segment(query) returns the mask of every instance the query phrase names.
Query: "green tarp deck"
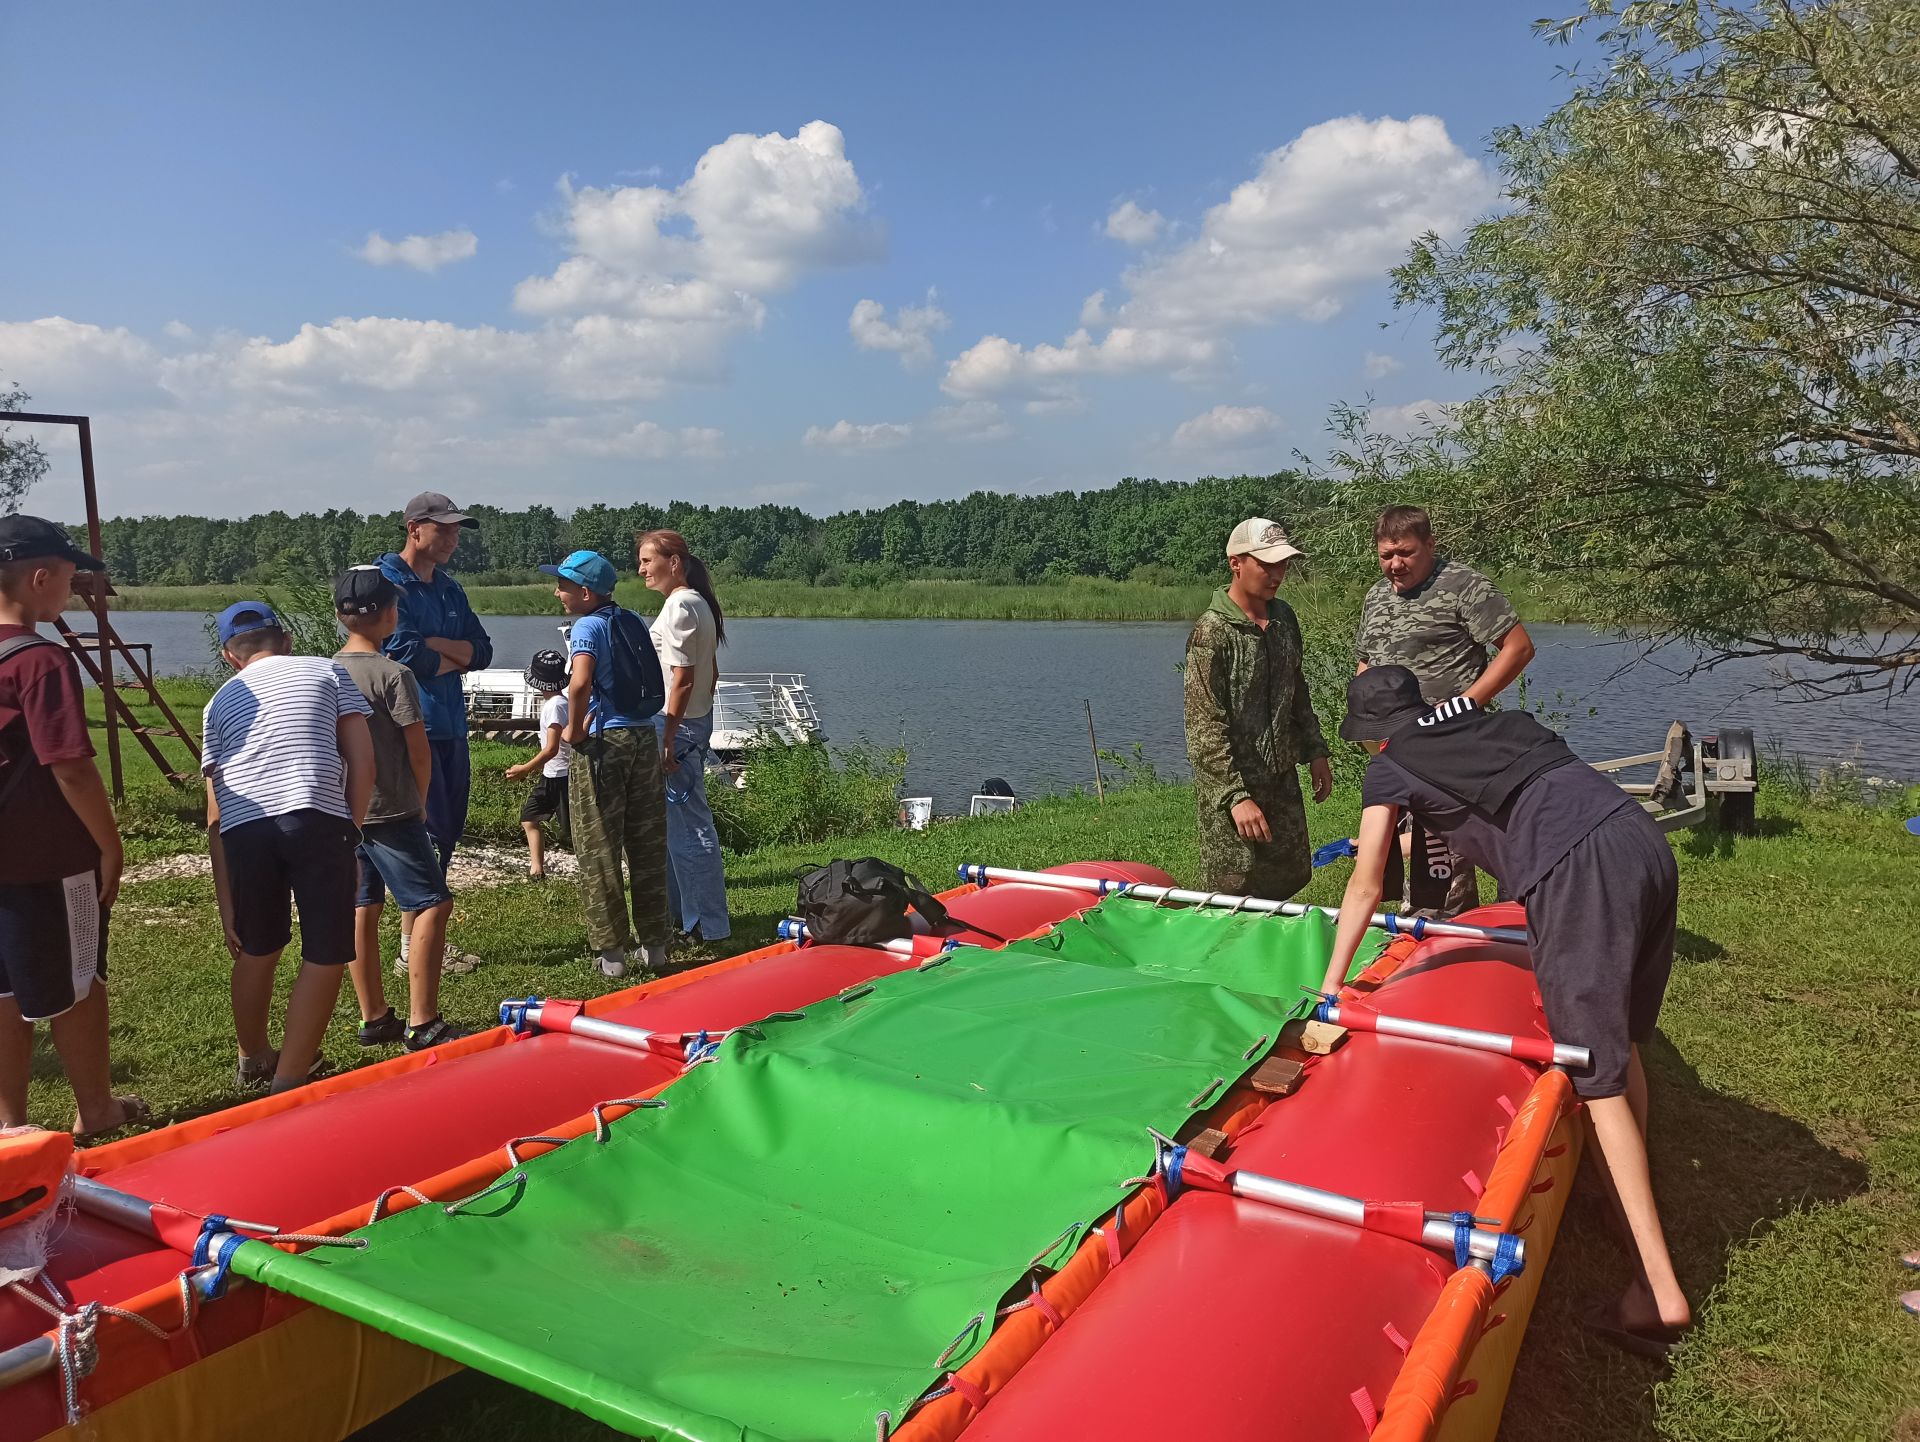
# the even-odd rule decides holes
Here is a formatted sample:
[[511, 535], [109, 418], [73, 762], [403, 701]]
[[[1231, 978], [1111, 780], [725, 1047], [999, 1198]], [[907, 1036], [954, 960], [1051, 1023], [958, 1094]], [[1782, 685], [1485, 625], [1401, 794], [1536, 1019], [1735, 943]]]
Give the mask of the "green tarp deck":
[[668, 1105], [627, 1114], [602, 1144], [589, 1135], [520, 1165], [501, 1188], [450, 1215], [442, 1205], [419, 1206], [361, 1230], [365, 1249], [327, 1248], [294, 1257], [257, 1243], [238, 1249], [235, 1270], [557, 1400], [633, 1434], [694, 1439], [841, 1439], [871, 1436], [880, 1411], [899, 1419], [912, 1399], [983, 1345], [1002, 1295], [1038, 1260], [1057, 1264], [1154, 1160], [1148, 1127], [1171, 1133], [1266, 1053], [1284, 1020], [1303, 1011], [1302, 984], [1318, 984], [1331, 938], [1325, 917], [1282, 919], [1160, 909], [1117, 898], [1040, 939], [993, 952], [963, 948], [929, 969], [899, 974], [732, 1037], [667, 1092]]

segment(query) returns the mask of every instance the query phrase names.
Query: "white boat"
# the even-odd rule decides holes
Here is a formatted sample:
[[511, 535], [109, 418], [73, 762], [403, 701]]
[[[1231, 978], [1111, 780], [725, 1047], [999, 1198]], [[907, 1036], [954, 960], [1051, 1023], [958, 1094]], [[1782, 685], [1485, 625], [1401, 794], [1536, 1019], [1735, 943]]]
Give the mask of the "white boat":
[[[731, 673], [718, 677], [714, 698], [714, 727], [710, 748], [721, 763], [736, 765], [754, 740], [765, 735], [789, 745], [824, 739], [819, 713], [802, 673]], [[540, 697], [520, 670], [493, 668], [469, 673], [463, 678], [470, 728], [483, 733], [530, 736], [536, 731]]]

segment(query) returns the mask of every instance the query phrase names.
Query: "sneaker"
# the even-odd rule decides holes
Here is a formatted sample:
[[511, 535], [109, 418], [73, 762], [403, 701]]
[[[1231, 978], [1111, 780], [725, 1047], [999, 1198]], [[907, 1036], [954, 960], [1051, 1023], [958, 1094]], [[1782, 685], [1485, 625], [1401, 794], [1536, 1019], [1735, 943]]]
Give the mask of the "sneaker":
[[639, 946], [636, 955], [636, 964], [640, 969], [656, 974], [664, 973], [669, 963], [669, 949], [666, 943]]
[[471, 1029], [461, 1027], [447, 1021], [441, 1016], [436, 1015], [433, 1019], [417, 1026], [410, 1025], [405, 1028], [404, 1043], [407, 1052], [417, 1052], [472, 1035]]
[[357, 1031], [357, 1040], [362, 1047], [369, 1047], [387, 1045], [402, 1041], [406, 1028], [404, 1024], [390, 1006], [383, 1016], [361, 1023]]
[[236, 1087], [241, 1090], [264, 1090], [272, 1084], [277, 1068], [279, 1054], [275, 1051], [270, 1051], [262, 1056], [256, 1057], [241, 1056], [237, 1062], [235, 1078]]
[[[236, 1068], [236, 1086], [242, 1090], [259, 1090], [271, 1088], [278, 1068], [280, 1053], [276, 1048], [261, 1057], [241, 1057]], [[305, 1081], [315, 1081], [331, 1073], [334, 1069], [333, 1063], [323, 1055], [318, 1055], [309, 1068]]]
[[614, 947], [601, 951], [595, 963], [598, 970], [604, 977], [617, 978], [624, 976], [627, 972], [626, 955], [622, 948]]
[[[477, 955], [460, 951], [449, 942], [443, 953], [442, 976], [469, 974], [482, 965], [482, 958]], [[408, 958], [403, 955], [395, 958], [392, 969], [395, 974], [401, 976], [409, 975]]]

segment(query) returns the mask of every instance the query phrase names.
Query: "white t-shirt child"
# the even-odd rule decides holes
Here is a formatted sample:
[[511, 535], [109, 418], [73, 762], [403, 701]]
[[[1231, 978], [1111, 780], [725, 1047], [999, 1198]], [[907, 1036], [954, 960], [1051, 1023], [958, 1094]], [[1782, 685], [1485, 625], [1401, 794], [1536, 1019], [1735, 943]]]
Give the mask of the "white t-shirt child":
[[[543, 745], [552, 728], [559, 727], [563, 735], [568, 719], [568, 704], [565, 692], [553, 694], [542, 701], [539, 711], [540, 732]], [[567, 777], [570, 767], [571, 747], [562, 739], [555, 755], [542, 765], [542, 775], [549, 778]]]
[[[664, 671], [672, 667], [691, 667], [694, 677], [693, 691], [684, 714], [687, 719], [704, 717], [712, 711], [716, 674], [717, 626], [711, 609], [696, 589], [684, 585], [667, 597], [651, 625], [651, 634]], [[671, 671], [664, 676], [671, 694]]]

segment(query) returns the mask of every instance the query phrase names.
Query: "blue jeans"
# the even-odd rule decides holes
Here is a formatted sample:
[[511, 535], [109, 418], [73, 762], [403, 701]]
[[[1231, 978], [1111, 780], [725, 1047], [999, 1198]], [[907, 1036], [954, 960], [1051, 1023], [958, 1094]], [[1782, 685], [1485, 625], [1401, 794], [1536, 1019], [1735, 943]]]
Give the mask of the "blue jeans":
[[456, 739], [431, 739], [432, 769], [428, 794], [425, 799], [426, 823], [438, 856], [443, 884], [455, 848], [463, 832], [468, 811], [471, 780], [471, 764], [467, 738], [463, 735]]
[[420, 912], [450, 899], [442, 863], [427, 827], [419, 819], [398, 819], [365, 824], [357, 851], [359, 881], [355, 907], [382, 905], [389, 889], [403, 912]]
[[[670, 909], [688, 933], [697, 925], [704, 940], [716, 940], [730, 936], [723, 858], [706, 792], [705, 767], [714, 720], [711, 713], [701, 718], [683, 718], [675, 734], [674, 751], [679, 767], [666, 776]], [[665, 715], [653, 718], [657, 733], [664, 734]]]

